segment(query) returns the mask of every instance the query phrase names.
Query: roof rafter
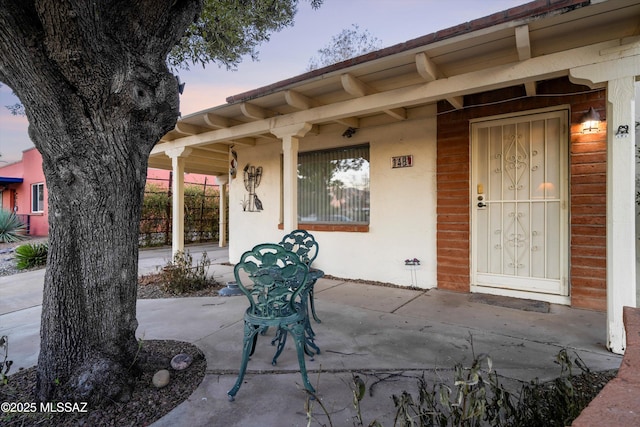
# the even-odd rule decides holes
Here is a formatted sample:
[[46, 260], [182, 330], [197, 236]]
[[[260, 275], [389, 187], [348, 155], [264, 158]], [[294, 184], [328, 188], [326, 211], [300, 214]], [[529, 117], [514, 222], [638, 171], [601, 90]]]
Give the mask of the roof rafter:
[[[415, 55], [415, 62], [417, 71], [426, 82], [432, 82], [443, 76], [443, 75], [439, 68], [429, 57], [425, 52], [420, 52]], [[456, 97], [449, 97], [445, 99], [456, 109], [460, 109], [464, 108], [464, 99], [461, 95]]]
[[284, 93], [286, 103], [290, 106], [301, 110], [305, 110], [322, 105], [321, 103], [314, 99], [310, 97], [303, 95], [297, 91], [291, 90], [286, 90]]
[[225, 117], [211, 113], [206, 113], [203, 117], [204, 122], [210, 127], [215, 129], [226, 128], [232, 126], [232, 121]]
[[[300, 110], [307, 110], [311, 108], [315, 108], [324, 105], [318, 101], [310, 97], [303, 95], [298, 92], [292, 90], [288, 90], [284, 92], [285, 100], [289, 106], [296, 108]], [[358, 128], [359, 124], [359, 120], [354, 117], [352, 118], [344, 118], [336, 121], [337, 123], [350, 127]]]
[[[350, 94], [357, 97], [362, 97], [373, 94], [378, 92], [365, 83], [348, 73], [346, 73], [341, 75], [341, 82], [345, 91]], [[407, 116], [406, 108], [400, 108], [388, 109], [382, 110], [388, 115], [398, 120], [405, 120]]]
[[264, 119], [278, 115], [278, 113], [274, 111], [269, 110], [248, 102], [243, 102], [240, 106], [243, 115], [248, 118], [259, 120]]
[[[518, 56], [519, 61], [524, 61], [529, 59], [532, 57], [531, 50], [531, 46], [529, 29], [529, 25], [523, 25], [515, 28], [515, 35], [516, 45]], [[536, 96], [536, 81], [529, 81], [524, 83], [525, 88], [527, 96]]]
[[178, 121], [175, 126], [175, 131], [181, 134], [186, 135], [194, 135], [205, 132], [210, 130], [210, 129], [199, 126]]

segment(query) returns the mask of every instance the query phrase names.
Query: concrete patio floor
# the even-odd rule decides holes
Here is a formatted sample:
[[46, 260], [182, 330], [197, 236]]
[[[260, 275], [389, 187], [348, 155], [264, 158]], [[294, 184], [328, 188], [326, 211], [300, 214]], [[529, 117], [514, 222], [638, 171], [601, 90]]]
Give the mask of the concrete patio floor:
[[[592, 371], [619, 368], [621, 357], [605, 350], [606, 316], [602, 313], [550, 304], [548, 312], [526, 310], [538, 308], [525, 301], [502, 298], [487, 298], [438, 290], [413, 290], [332, 279], [320, 279], [316, 285], [316, 309], [323, 323], [312, 323], [321, 353], [306, 362], [310, 380], [316, 389], [319, 401], [311, 401], [312, 425], [328, 424], [322, 405], [329, 414], [334, 426], [353, 426], [355, 414], [350, 387], [352, 374], [356, 373], [364, 379], [370, 392], [361, 402], [364, 425], [376, 419], [386, 426], [392, 426], [395, 414], [392, 396], [406, 390], [416, 395], [418, 377], [424, 374], [429, 383], [453, 378], [452, 369], [457, 361], [469, 366], [475, 354], [488, 353], [503, 383], [512, 389], [535, 378], [545, 381], [557, 377], [561, 369], [553, 360], [562, 347], [575, 351]], [[243, 332], [243, 313], [247, 305], [245, 297], [205, 297], [149, 300], [138, 300], [138, 335], [146, 340], [165, 339], [188, 341], [198, 346], [207, 358], [207, 370], [204, 380], [191, 397], [152, 426], [307, 426], [308, 421], [296, 354], [290, 339], [276, 366], [270, 365], [274, 350], [269, 341], [272, 334], [260, 338], [243, 384], [234, 402], [229, 402], [226, 394], [235, 382], [240, 360]], [[10, 336], [13, 371], [37, 364], [43, 274], [41, 270], [0, 278], [0, 333]], [[227, 250], [208, 245], [188, 248], [195, 258], [205, 248], [213, 264], [210, 271], [221, 282], [233, 280]], [[168, 249], [153, 249], [140, 252], [140, 273], [148, 273], [165, 264], [170, 256]]]

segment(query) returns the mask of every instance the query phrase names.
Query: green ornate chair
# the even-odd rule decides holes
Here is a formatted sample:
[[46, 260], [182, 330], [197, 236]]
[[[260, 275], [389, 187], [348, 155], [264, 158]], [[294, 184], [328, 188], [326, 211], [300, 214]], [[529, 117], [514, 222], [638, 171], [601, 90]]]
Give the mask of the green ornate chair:
[[295, 253], [299, 256], [300, 260], [306, 264], [309, 268], [309, 275], [312, 282], [308, 293], [310, 310], [313, 317], [316, 322], [320, 323], [321, 321], [316, 314], [314, 300], [314, 286], [316, 281], [324, 275], [323, 271], [312, 267], [312, 263], [317, 257], [319, 250], [319, 246], [314, 237], [306, 231], [298, 229], [291, 232], [283, 237], [279, 244], [287, 250]]
[[272, 360], [274, 366], [286, 343], [288, 334], [293, 335], [304, 387], [311, 392], [316, 392], [308, 380], [305, 362], [305, 354], [310, 354], [307, 349], [308, 341], [314, 339], [306, 335], [306, 326], [309, 322], [306, 301], [308, 289], [312, 284], [308, 277], [308, 268], [295, 253], [288, 251], [278, 244], [266, 243], [255, 246], [252, 250], [244, 253], [234, 269], [234, 273], [237, 285], [249, 300], [249, 306], [244, 315], [244, 334], [242, 358], [238, 377], [236, 383], [228, 393], [229, 400], [233, 401], [242, 383], [250, 356], [254, 353], [259, 333], [264, 331], [270, 327], [274, 327], [276, 331], [277, 350]]

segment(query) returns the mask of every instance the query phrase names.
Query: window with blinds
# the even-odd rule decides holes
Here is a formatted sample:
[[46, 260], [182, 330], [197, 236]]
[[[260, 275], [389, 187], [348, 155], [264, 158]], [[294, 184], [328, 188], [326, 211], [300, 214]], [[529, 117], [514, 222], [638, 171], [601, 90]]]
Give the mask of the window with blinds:
[[298, 206], [299, 222], [304, 223], [350, 223], [369, 224], [369, 202], [370, 198], [369, 181], [369, 145], [357, 146], [311, 152], [299, 153], [298, 158]]

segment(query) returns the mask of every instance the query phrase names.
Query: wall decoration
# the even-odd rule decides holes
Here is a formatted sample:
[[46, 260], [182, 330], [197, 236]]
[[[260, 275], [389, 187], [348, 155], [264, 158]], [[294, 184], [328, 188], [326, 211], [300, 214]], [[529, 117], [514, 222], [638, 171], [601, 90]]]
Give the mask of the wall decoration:
[[263, 169], [261, 166], [257, 167], [248, 164], [243, 168], [244, 176], [244, 185], [249, 194], [248, 200], [243, 198], [242, 206], [244, 211], [255, 212], [263, 210], [263, 205], [256, 193], [256, 188], [260, 185]]

